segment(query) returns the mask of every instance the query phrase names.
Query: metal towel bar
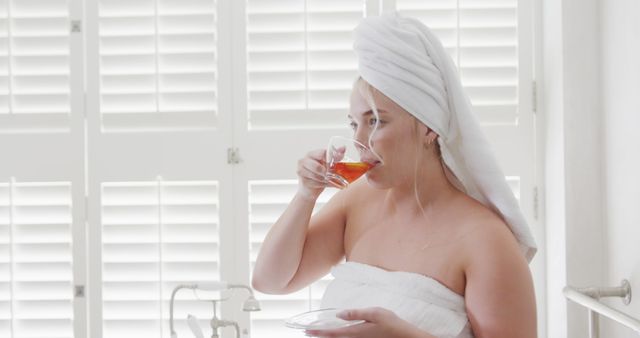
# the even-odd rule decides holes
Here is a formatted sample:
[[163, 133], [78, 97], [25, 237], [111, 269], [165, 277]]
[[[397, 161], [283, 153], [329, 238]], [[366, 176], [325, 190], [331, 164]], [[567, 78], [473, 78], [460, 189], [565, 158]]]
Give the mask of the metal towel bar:
[[631, 300], [631, 288], [628, 280], [623, 280], [622, 285], [618, 287], [584, 288], [575, 288], [567, 285], [563, 290], [565, 297], [570, 300], [587, 308], [589, 312], [589, 338], [599, 338], [599, 319], [598, 315], [602, 315], [606, 317], [630, 328], [640, 335], [640, 320], [639, 320], [599, 302], [599, 298], [612, 297], [620, 297], [625, 305], [629, 304]]

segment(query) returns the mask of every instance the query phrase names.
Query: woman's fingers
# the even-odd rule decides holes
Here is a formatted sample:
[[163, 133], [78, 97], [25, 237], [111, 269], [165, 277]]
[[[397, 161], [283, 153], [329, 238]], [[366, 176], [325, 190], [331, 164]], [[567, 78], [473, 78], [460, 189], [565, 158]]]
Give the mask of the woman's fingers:
[[370, 323], [363, 323], [343, 328], [336, 329], [316, 330], [305, 330], [305, 335], [312, 337], [324, 337], [328, 338], [337, 337], [343, 338], [360, 337], [368, 337], [370, 336], [366, 333], [374, 327], [374, 325]]
[[324, 166], [319, 164], [315, 162], [303, 162], [301, 170], [303, 175], [308, 178], [320, 182], [324, 182], [326, 173], [326, 170]]
[[399, 319], [392, 311], [378, 307], [367, 308], [355, 309], [343, 311], [337, 314], [337, 317], [347, 320], [363, 320], [366, 322], [342, 328], [321, 330], [306, 330], [305, 334], [309, 336], [326, 338], [337, 337], [360, 338], [374, 338], [405, 337], [399, 333], [409, 331], [404, 331], [409, 324]]
[[333, 161], [336, 162], [340, 161], [343, 159], [346, 152], [346, 148], [345, 146], [341, 146], [343, 147], [334, 148], [334, 152], [332, 154]]
[[317, 150], [311, 151], [303, 158], [298, 161], [297, 173], [299, 178], [299, 189], [305, 196], [316, 197], [328, 186], [325, 177], [326, 173], [325, 160], [325, 149], [319, 149]]
[[324, 182], [326, 173], [326, 169], [325, 165], [324, 156], [325, 151], [321, 149], [309, 152], [306, 157], [300, 160], [298, 164], [298, 174], [301, 178], [305, 178], [313, 180], [319, 182]]
[[369, 308], [365, 308], [357, 309], [345, 310], [337, 314], [336, 316], [342, 319], [347, 320], [364, 320], [368, 322], [380, 322], [383, 318], [393, 315], [387, 310], [382, 308], [376, 307]]

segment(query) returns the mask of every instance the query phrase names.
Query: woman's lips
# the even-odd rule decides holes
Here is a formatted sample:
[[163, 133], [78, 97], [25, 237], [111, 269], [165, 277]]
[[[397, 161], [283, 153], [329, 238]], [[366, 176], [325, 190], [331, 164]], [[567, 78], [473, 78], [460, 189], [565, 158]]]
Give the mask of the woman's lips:
[[367, 153], [369, 154], [363, 154], [360, 159], [361, 161], [370, 165], [371, 166], [370, 170], [371, 169], [381, 164], [383, 164], [382, 163], [381, 159], [377, 156], [371, 153]]
[[371, 168], [373, 168], [381, 164], [381, 161], [377, 160], [363, 160], [363, 162], [365, 162], [371, 165]]

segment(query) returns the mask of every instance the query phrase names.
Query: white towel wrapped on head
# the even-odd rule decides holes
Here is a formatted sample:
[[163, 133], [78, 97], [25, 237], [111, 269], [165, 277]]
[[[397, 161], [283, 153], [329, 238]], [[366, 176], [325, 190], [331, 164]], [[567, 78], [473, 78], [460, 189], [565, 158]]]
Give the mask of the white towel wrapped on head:
[[458, 188], [461, 184], [467, 194], [498, 213], [508, 225], [518, 241], [527, 260], [531, 261], [536, 251], [536, 245], [526, 221], [485, 136], [472, 110], [469, 100], [464, 91], [454, 64], [440, 42], [430, 30], [418, 20], [403, 17], [394, 12], [378, 17], [370, 17], [363, 20], [355, 30], [354, 48], [358, 57], [359, 73], [362, 78], [437, 133], [443, 161], [460, 182], [453, 182]]

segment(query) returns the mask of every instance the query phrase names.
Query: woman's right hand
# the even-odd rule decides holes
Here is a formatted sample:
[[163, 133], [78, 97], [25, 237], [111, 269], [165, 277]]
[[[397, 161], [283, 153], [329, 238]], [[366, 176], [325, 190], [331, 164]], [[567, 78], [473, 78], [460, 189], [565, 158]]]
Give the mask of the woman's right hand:
[[299, 180], [298, 190], [298, 194], [307, 199], [316, 200], [318, 197], [327, 186], [327, 182], [325, 178], [326, 174], [326, 163], [325, 158], [326, 150], [321, 149], [311, 151], [303, 158], [298, 161], [298, 165], [297, 172]]

